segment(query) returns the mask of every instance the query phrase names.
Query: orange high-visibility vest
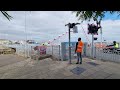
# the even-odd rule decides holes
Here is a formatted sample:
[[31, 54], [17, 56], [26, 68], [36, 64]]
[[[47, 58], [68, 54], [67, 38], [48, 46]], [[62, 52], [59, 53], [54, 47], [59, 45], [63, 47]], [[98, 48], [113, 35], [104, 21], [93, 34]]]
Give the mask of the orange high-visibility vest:
[[81, 42], [80, 40], [78, 43], [76, 52], [82, 52], [83, 44], [82, 40]]

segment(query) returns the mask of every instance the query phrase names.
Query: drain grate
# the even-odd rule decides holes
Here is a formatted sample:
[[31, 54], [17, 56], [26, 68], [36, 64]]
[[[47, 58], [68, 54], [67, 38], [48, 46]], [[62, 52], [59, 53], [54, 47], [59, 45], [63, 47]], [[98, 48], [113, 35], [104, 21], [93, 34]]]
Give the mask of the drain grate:
[[77, 75], [79, 75], [85, 71], [86, 69], [78, 67], [77, 67], [73, 69], [72, 68], [71, 72]]
[[97, 66], [100, 65], [93, 62], [86, 62], [89, 64], [95, 66]]

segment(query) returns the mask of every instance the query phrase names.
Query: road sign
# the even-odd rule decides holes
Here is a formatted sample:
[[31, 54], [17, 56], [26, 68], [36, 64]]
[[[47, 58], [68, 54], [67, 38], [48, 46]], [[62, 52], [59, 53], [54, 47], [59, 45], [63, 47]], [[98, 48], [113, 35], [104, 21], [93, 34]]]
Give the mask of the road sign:
[[73, 33], [78, 33], [78, 30], [77, 26], [74, 26], [73, 29]]

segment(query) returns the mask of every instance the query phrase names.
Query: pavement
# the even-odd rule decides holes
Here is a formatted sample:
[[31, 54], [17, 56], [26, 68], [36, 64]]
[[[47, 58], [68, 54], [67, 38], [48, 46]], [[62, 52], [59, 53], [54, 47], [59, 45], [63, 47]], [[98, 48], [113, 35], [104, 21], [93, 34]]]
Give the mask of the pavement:
[[24, 59], [26, 58], [15, 56], [17, 55], [7, 54], [5, 55], [0, 55], [0, 67], [8, 65], [19, 62], [20, 61], [26, 60]]
[[9, 56], [4, 55], [2, 56], [0, 56], [0, 79], [120, 79], [120, 65], [119, 63], [109, 62], [105, 62], [98, 60], [94, 60], [86, 58], [83, 58], [83, 63], [81, 64], [76, 64], [76, 60], [72, 60], [72, 64], [68, 64], [68, 61], [60, 61], [52, 60], [51, 58], [47, 58], [42, 60], [33, 60], [29, 58], [26, 58], [28, 59], [19, 56], [13, 55], [7, 55]]

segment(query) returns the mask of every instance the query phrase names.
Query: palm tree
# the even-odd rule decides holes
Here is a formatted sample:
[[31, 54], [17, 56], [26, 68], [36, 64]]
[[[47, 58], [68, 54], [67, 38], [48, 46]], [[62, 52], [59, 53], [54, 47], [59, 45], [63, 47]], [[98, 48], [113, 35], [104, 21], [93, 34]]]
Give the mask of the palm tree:
[[1, 11], [2, 14], [10, 21], [13, 17], [8, 14], [7, 11]]
[[76, 18], [77, 16], [79, 21], [81, 19], [83, 23], [83, 21], [87, 21], [94, 20], [95, 21], [99, 19], [100, 20], [101, 20], [105, 17], [105, 13], [109, 12], [111, 14], [117, 13], [119, 17], [120, 13], [120, 11], [73, 11], [73, 13], [76, 13]]

